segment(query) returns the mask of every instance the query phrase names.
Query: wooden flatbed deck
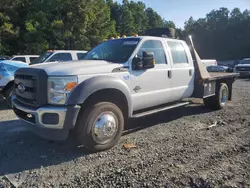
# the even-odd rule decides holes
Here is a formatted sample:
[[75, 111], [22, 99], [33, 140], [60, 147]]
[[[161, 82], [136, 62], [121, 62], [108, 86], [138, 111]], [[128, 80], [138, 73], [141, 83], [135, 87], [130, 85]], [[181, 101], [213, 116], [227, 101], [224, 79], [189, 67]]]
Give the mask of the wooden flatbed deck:
[[231, 73], [217, 72], [209, 72], [210, 76], [211, 77], [204, 80], [215, 80], [227, 78], [234, 78], [239, 76], [239, 73]]

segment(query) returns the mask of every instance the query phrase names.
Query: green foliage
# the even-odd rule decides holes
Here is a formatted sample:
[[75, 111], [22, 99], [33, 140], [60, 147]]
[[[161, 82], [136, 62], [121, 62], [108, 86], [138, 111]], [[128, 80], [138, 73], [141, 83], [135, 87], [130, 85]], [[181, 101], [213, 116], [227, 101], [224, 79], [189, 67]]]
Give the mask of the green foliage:
[[206, 17], [195, 20], [191, 17], [185, 24], [184, 30], [176, 27], [174, 22], [163, 19], [156, 11], [151, 8], [146, 6], [142, 1], [131, 1], [125, 0], [120, 4], [113, 0], [10, 0], [0, 0], [0, 55], [5, 54], [9, 55], [18, 54], [41, 54], [44, 50], [51, 49], [69, 49], [88, 50], [99, 43], [105, 38], [119, 35], [131, 35], [135, 33], [140, 33], [150, 28], [161, 27], [167, 27], [176, 28], [176, 35], [181, 39], [186, 39], [190, 33], [193, 37], [196, 47], [202, 58], [216, 58], [220, 60], [227, 59], [240, 59], [244, 57], [249, 57], [250, 45], [250, 11], [246, 10], [242, 12], [237, 7], [230, 12], [227, 8], [221, 8], [218, 10], [213, 10], [206, 15]]
[[247, 9], [242, 13], [237, 7], [230, 12], [227, 8], [221, 8], [218, 10], [213, 10], [207, 14], [205, 18], [201, 18], [195, 21], [192, 17], [185, 23], [185, 29], [183, 37], [187, 37], [188, 33], [192, 35], [197, 50], [202, 58], [215, 58], [219, 60], [241, 59], [249, 56], [250, 48], [250, 13]]

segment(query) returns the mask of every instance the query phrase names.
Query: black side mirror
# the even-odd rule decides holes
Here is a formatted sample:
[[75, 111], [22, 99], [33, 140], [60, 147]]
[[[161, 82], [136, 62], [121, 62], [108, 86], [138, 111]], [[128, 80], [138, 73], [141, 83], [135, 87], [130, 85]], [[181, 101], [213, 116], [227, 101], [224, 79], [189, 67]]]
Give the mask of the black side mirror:
[[153, 68], [155, 64], [155, 61], [153, 52], [145, 52], [144, 50], [143, 54], [143, 58], [142, 59], [143, 63], [143, 67], [146, 69]]
[[132, 62], [132, 69], [135, 70], [139, 70], [153, 68], [155, 64], [154, 56], [153, 52], [145, 52], [144, 50], [143, 54], [142, 58], [141, 58], [137, 56], [135, 56]]

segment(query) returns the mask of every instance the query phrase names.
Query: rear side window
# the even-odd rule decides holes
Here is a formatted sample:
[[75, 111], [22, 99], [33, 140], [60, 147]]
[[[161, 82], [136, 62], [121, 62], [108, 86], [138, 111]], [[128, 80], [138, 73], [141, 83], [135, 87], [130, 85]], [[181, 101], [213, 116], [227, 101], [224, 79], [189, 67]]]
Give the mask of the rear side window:
[[13, 58], [12, 60], [19, 61], [26, 62], [25, 57], [15, 57], [17, 58]]
[[187, 64], [189, 63], [188, 60], [186, 52], [184, 47], [181, 42], [177, 42], [167, 41], [168, 45], [170, 48], [171, 53], [173, 62], [175, 64], [183, 63], [187, 63]]
[[83, 60], [86, 54], [87, 53], [77, 53], [77, 56], [78, 60]]
[[59, 61], [71, 61], [72, 59], [72, 57], [70, 53], [58, 53], [54, 55], [48, 60], [48, 62]]

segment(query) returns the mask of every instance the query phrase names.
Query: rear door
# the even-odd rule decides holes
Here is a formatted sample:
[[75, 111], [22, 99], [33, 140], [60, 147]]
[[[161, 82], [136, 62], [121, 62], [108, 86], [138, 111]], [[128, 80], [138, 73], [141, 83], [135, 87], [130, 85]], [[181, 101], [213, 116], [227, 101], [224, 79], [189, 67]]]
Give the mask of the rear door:
[[190, 51], [189, 50], [188, 46], [183, 41], [175, 40], [167, 40], [168, 50], [170, 58], [171, 56], [172, 62], [172, 70], [170, 75], [172, 92], [171, 93], [171, 101], [178, 101], [182, 99], [190, 97], [192, 95], [194, 88], [194, 68], [191, 55], [190, 53], [186, 53]]

